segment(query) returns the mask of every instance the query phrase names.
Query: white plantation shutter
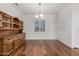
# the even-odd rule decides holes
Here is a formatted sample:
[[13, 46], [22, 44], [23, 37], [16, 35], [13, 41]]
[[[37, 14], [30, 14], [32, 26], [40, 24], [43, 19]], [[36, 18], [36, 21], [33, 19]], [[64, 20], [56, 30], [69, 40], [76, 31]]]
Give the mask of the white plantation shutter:
[[41, 18], [36, 18], [35, 23], [35, 32], [45, 32], [45, 20], [44, 20]]

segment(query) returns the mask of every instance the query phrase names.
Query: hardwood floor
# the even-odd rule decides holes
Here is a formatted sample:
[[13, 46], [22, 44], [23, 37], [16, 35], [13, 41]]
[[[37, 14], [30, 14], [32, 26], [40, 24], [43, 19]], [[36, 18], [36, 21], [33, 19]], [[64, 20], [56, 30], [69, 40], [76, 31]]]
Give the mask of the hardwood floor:
[[75, 50], [77, 49], [72, 49], [68, 47], [62, 43], [57, 40], [28, 40], [26, 46], [25, 50], [22, 54], [26, 56], [71, 56], [75, 55], [73, 56], [79, 55], [79, 51], [78, 53], [79, 49]]

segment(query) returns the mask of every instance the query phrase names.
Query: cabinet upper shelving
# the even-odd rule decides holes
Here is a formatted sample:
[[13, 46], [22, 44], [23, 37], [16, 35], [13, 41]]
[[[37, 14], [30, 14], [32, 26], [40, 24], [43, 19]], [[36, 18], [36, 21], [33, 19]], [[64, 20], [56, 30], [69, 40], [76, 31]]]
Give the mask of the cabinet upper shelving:
[[1, 11], [0, 12], [0, 31], [2, 28], [2, 30], [6, 29], [17, 30], [22, 30], [23, 28], [23, 20], [22, 22], [19, 18], [11, 16]]

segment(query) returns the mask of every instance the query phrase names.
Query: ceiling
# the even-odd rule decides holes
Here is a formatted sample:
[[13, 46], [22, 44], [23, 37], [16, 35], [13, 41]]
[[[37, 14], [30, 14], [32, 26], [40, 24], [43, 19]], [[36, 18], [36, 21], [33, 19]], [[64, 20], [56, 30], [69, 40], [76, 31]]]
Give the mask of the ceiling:
[[[51, 14], [56, 13], [66, 6], [67, 5], [69, 4], [67, 3], [41, 3], [41, 8], [40, 9], [43, 14]], [[35, 14], [39, 13], [39, 4], [37, 3], [15, 3], [16, 6], [19, 7], [19, 8], [22, 13], [29, 14]]]

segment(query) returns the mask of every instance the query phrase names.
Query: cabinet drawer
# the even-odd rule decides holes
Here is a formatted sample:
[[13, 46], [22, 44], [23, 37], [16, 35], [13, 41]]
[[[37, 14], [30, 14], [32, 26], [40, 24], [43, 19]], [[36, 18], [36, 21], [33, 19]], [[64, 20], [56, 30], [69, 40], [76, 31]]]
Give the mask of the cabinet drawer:
[[4, 39], [4, 43], [7, 44], [8, 44], [14, 41], [13, 40], [11, 37], [8, 37]]

